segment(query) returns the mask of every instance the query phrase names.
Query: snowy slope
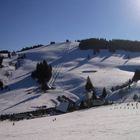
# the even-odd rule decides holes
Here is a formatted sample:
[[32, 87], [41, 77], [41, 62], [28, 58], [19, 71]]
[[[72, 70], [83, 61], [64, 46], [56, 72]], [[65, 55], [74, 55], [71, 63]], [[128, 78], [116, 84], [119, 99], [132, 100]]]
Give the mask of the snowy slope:
[[121, 104], [103, 107], [95, 108], [93, 108], [86, 110], [77, 111], [75, 112], [57, 116], [40, 118], [31, 120], [26, 120], [17, 122], [16, 121], [14, 126], [12, 122], [7, 121], [1, 122], [0, 123], [0, 139], [5, 140], [26, 140], [24, 139], [33, 140], [86, 140], [84, 139], [91, 140], [133, 140], [139, 140], [140, 138], [140, 120], [139, 122], [140, 114], [140, 104], [135, 103], [131, 103], [129, 104]]
[[[105, 87], [109, 89], [113, 86], [119, 85], [123, 83], [132, 78], [133, 75], [136, 68], [138, 68], [140, 64], [140, 58], [139, 53], [119, 51], [111, 53], [106, 50], [102, 50], [99, 54], [94, 55], [92, 50], [88, 50], [84, 51], [78, 48], [79, 43], [75, 42], [67, 42], [62, 43], [58, 43], [51, 45], [43, 46], [39, 48], [34, 49], [18, 53], [26, 53], [26, 58], [20, 62], [20, 66], [16, 71], [13, 65], [9, 65], [9, 63], [17, 63], [17, 58], [16, 56], [11, 59], [5, 59], [3, 65], [4, 63], [4, 68], [1, 69], [0, 73], [0, 77], [4, 82], [4, 84], [9, 86], [11, 90], [7, 90], [0, 91], [0, 114], [21, 112], [35, 110], [39, 106], [43, 106], [52, 107], [56, 105], [50, 100], [52, 99], [59, 103], [56, 99], [58, 95], [65, 95], [75, 99], [81, 98], [85, 92], [84, 85], [85, 85], [87, 76], [90, 76], [94, 86], [100, 91]], [[45, 59], [52, 65], [53, 69], [53, 76], [49, 83], [50, 86], [55, 86], [57, 89], [44, 93], [37, 89], [38, 85], [35, 81], [31, 79], [30, 74], [35, 68], [37, 63], [43, 60]], [[119, 101], [129, 102], [133, 100], [133, 94], [139, 94], [140, 83], [137, 83], [137, 85], [133, 85], [131, 90], [124, 89], [127, 94], [119, 95], [119, 91], [110, 94], [110, 97], [107, 97], [114, 101], [121, 102]], [[7, 71], [9, 74], [8, 78], [6, 75]], [[90, 71], [96, 71], [95, 73]]]

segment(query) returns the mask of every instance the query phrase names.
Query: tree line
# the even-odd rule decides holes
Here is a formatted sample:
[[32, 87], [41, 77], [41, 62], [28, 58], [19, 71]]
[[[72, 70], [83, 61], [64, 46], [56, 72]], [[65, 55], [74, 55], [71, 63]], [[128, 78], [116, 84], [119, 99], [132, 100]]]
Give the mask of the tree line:
[[41, 44], [37, 44], [39, 45], [35, 45], [30, 47], [26, 47], [22, 48], [19, 52], [28, 50], [41, 47], [44, 45]]
[[101, 49], [107, 49], [111, 52], [115, 52], [117, 50], [132, 51], [136, 52], [138, 51], [139, 53], [140, 49], [140, 41], [134, 41], [128, 40], [116, 39], [108, 40], [101, 38], [102, 39], [96, 38], [91, 38], [89, 39], [81, 40], [79, 46], [79, 48], [83, 50], [90, 49], [96, 50], [97, 52]]

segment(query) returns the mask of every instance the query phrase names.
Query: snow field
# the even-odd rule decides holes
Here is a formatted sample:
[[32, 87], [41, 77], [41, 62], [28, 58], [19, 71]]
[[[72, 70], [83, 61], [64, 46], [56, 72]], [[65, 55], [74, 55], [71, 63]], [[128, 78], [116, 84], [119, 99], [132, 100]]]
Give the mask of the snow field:
[[[0, 138], [3, 140], [26, 140], [24, 139], [33, 140], [31, 139], [37, 140], [41, 139], [42, 140], [47, 140], [45, 139], [54, 140], [72, 140], [70, 139], [84, 140], [86, 139], [91, 140], [95, 139], [100, 140], [131, 140], [131, 139], [135, 140], [139, 140], [140, 138], [140, 123], [139, 119], [140, 115], [140, 108], [139, 110], [140, 105], [138, 103], [138, 109], [124, 109], [122, 108], [128, 105], [126, 104], [118, 104], [116, 105], [108, 106], [96, 108], [92, 108], [87, 110], [76, 111], [74, 112], [56, 116], [50, 117], [39, 118], [31, 120], [25, 120], [17, 122], [16, 121], [14, 126], [12, 122], [7, 121], [1, 122], [0, 123]], [[136, 107], [136, 103], [129, 103], [134, 105]], [[122, 109], [119, 109], [121, 105]], [[116, 110], [115, 107], [119, 107]]]

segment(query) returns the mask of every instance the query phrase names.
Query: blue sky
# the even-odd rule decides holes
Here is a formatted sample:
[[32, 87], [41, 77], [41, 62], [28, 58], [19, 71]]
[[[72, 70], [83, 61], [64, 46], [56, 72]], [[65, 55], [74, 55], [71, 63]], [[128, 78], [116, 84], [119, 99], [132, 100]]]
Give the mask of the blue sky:
[[4, 49], [15, 50], [19, 50], [19, 49], [37, 44], [47, 44], [51, 41], [61, 42], [67, 39], [74, 40], [94, 37], [111, 39], [114, 38], [126, 39], [135, 40], [140, 40], [140, 27], [139, 29], [140, 21], [140, 0], [0, 0], [0, 50]]

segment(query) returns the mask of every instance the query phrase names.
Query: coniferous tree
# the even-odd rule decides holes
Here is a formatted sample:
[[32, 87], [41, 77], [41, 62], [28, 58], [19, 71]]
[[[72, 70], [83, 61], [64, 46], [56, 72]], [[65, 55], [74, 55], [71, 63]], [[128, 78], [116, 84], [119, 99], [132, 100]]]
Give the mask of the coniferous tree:
[[88, 75], [86, 85], [85, 84], [85, 89], [88, 91], [93, 91], [94, 89], [94, 87], [89, 77]]
[[104, 86], [103, 91], [101, 96], [99, 97], [104, 98], [107, 96], [106, 88]]
[[93, 90], [92, 95], [92, 99], [94, 100], [98, 99], [97, 98], [95, 90]]
[[133, 81], [138, 82], [136, 81], [140, 80], [140, 70], [136, 70], [132, 79]]
[[92, 100], [96, 100], [97, 98], [95, 89], [89, 77], [88, 75], [87, 80], [85, 87], [86, 91], [91, 92], [92, 92]]
[[83, 100], [80, 105], [80, 109], [85, 109], [85, 107], [86, 109], [85, 104]]
[[3, 89], [3, 85], [4, 86], [2, 81], [0, 79], [0, 89]]
[[8, 52], [8, 58], [11, 58], [11, 54], [12, 53]]
[[1, 68], [4, 57], [2, 56], [0, 56], [0, 66]]
[[139, 97], [137, 97], [139, 96], [135, 94], [133, 97], [133, 100], [136, 101], [137, 101]]
[[35, 72], [34, 70], [31, 75], [33, 79], [37, 79], [40, 85], [41, 85], [41, 89], [44, 90], [50, 89], [49, 88], [47, 85], [47, 81], [48, 83], [51, 78], [52, 74], [52, 68], [50, 64], [49, 66], [45, 60], [43, 60], [43, 62], [37, 64]]
[[50, 42], [51, 45], [56, 43], [53, 41]]

